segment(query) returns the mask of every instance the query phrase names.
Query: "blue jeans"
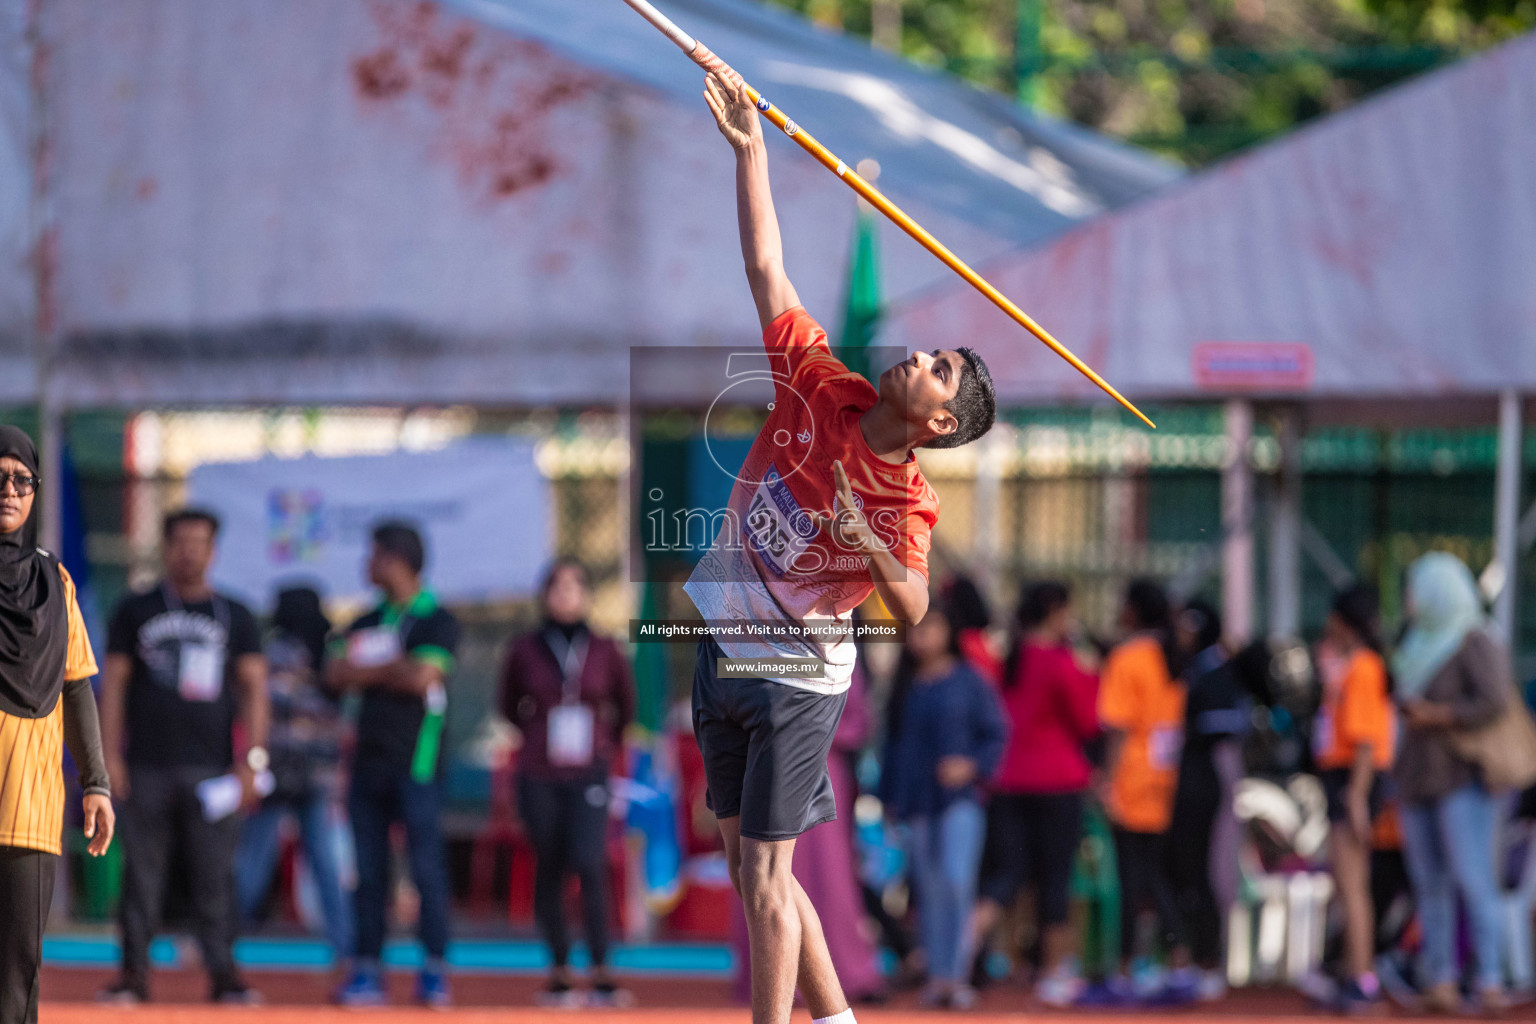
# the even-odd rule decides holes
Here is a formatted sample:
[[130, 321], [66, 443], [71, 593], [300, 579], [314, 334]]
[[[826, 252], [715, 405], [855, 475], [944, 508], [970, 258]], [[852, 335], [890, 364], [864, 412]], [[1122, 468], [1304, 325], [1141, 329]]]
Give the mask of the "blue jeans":
[[1519, 868], [1514, 880], [1514, 888], [1504, 890], [1502, 897], [1508, 973], [1512, 988], [1519, 991], [1529, 991], [1536, 983], [1536, 952], [1533, 948], [1533, 909], [1536, 905], [1536, 825], [1527, 820], [1513, 819], [1505, 826], [1515, 838], [1523, 840], [1523, 845], [1508, 852], [1519, 858]]
[[249, 922], [255, 918], [267, 896], [279, 850], [280, 827], [284, 818], [291, 814], [298, 823], [302, 848], [316, 885], [328, 938], [339, 961], [352, 954], [353, 922], [349, 898], [342, 885], [340, 867], [330, 833], [328, 818], [331, 802], [326, 793], [317, 791], [302, 797], [269, 799], [245, 821], [235, 856], [235, 884], [241, 922]]
[[1426, 986], [1457, 982], [1458, 976], [1455, 954], [1458, 892], [1467, 910], [1477, 963], [1477, 984], [1483, 990], [1502, 988], [1502, 935], [1499, 885], [1495, 878], [1494, 848], [1499, 804], [1495, 797], [1475, 783], [1464, 786], [1437, 801], [1402, 805], [1403, 852], [1414, 891], [1423, 935], [1420, 970]]
[[923, 944], [928, 959], [929, 977], [938, 982], [961, 983], [968, 978], [970, 963], [966, 947], [970, 914], [974, 908], [986, 818], [980, 805], [972, 799], [957, 800], [937, 816], [914, 818], [909, 823], [909, 838]]
[[356, 951], [360, 964], [375, 966], [382, 955], [391, 887], [390, 825], [401, 820], [405, 829], [411, 874], [419, 896], [419, 933], [429, 964], [439, 968], [446, 953], [449, 934], [450, 890], [441, 820], [443, 799], [440, 782], [419, 783], [406, 774], [388, 773], [366, 768], [354, 774], [349, 800], [359, 881], [354, 899], [356, 911]]

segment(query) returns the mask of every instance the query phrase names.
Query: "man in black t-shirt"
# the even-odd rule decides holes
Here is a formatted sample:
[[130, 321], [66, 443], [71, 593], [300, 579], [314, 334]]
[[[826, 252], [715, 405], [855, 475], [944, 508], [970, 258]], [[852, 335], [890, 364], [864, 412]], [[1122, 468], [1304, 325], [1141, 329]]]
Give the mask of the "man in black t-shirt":
[[[259, 796], [257, 782], [268, 769], [266, 743], [269, 715], [265, 665], [256, 619], [241, 603], [211, 590], [206, 577], [214, 555], [218, 521], [210, 512], [188, 509], [167, 515], [162, 533], [166, 579], [154, 589], [123, 600], [110, 626], [101, 702], [102, 735], [114, 795], [121, 801], [120, 824], [125, 866], [121, 904], [122, 970], [119, 979], [101, 994], [105, 1001], [132, 1003], [147, 1001], [148, 946], [160, 926], [171, 863], [179, 860], [187, 870], [197, 931], [215, 1002], [250, 1003], [257, 999], [237, 974], [232, 951], [234, 937], [233, 856], [241, 822], [231, 806], [220, 813], [204, 803], [208, 781], [227, 775], [238, 777], [243, 805], [252, 806]], [[237, 717], [242, 720], [247, 750], [237, 758], [233, 732]]]
[[427, 959], [416, 986], [416, 1001], [439, 1008], [450, 1004], [445, 957], [449, 930], [449, 886], [441, 821], [442, 805], [441, 770], [448, 683], [460, 633], [457, 622], [421, 584], [425, 553], [419, 532], [403, 522], [386, 522], [374, 528], [369, 580], [383, 592], [383, 603], [356, 621], [337, 645], [327, 672], [327, 682], [336, 691], [360, 693], [361, 700], [349, 803], [358, 873], [356, 897], [356, 960], [352, 973], [336, 998], [347, 1006], [382, 1005], [386, 1000], [380, 966], [391, 887], [389, 829], [395, 820], [404, 824], [412, 875], [420, 897], [419, 928]]

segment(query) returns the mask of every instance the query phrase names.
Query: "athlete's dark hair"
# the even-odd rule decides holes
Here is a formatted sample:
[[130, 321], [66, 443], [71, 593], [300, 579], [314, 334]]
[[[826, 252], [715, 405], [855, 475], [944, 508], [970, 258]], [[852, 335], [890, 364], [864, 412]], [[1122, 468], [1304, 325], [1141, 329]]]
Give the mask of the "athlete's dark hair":
[[1171, 628], [1170, 605], [1166, 592], [1157, 582], [1149, 579], [1135, 579], [1127, 587], [1123, 603], [1130, 609], [1138, 630], [1165, 632]]
[[1172, 609], [1167, 593], [1163, 587], [1152, 579], [1134, 579], [1127, 587], [1123, 604], [1130, 609], [1136, 630], [1152, 633], [1161, 647], [1170, 677], [1178, 677], [1183, 668], [1183, 659], [1175, 640], [1172, 618]]
[[1331, 610], [1359, 637], [1360, 641], [1379, 654], [1383, 651], [1379, 626], [1379, 600], [1375, 588], [1368, 584], [1357, 583], [1338, 593]]
[[973, 579], [962, 573], [951, 578], [943, 588], [941, 597], [954, 630], [986, 629], [991, 623], [991, 614], [986, 599]]
[[[918, 666], [908, 647], [904, 641], [892, 676], [891, 689], [887, 699], [886, 728], [887, 743], [891, 743], [899, 733], [905, 721], [906, 704], [914, 685]], [[964, 656], [960, 646], [959, 630], [952, 612], [946, 601], [940, 600], [931, 603], [923, 621], [931, 618], [944, 620], [949, 630], [947, 650], [952, 657], [963, 661]]]
[[1066, 584], [1057, 580], [1024, 583], [1015, 617], [1015, 628], [1005, 662], [1002, 686], [1004, 690], [1011, 690], [1018, 684], [1023, 660], [1025, 634], [1041, 625], [1052, 615], [1071, 601], [1071, 592]]
[[592, 590], [592, 579], [590, 570], [585, 563], [573, 556], [564, 555], [555, 559], [548, 567], [541, 583], [539, 591], [541, 599], [547, 597], [551, 588], [560, 574], [568, 571], [576, 573], [579, 582], [583, 589], [589, 592]]
[[1211, 603], [1202, 598], [1195, 598], [1188, 601], [1181, 612], [1179, 621], [1180, 625], [1194, 633], [1196, 650], [1184, 653], [1191, 656], [1202, 652], [1220, 642], [1223, 634], [1223, 626], [1220, 614]]
[[212, 536], [217, 537], [221, 525], [218, 516], [207, 509], [189, 507], [173, 511], [165, 515], [162, 526], [162, 536], [164, 540], [169, 541], [177, 528], [185, 523], [203, 523], [209, 526]]
[[956, 431], [930, 439], [924, 446], [931, 448], [952, 448], [967, 444], [986, 434], [995, 421], [996, 407], [995, 390], [990, 372], [982, 358], [967, 346], [956, 349], [963, 359], [956, 395], [943, 407], [955, 416], [958, 423]]
[[372, 532], [372, 542], [379, 551], [400, 559], [418, 576], [425, 566], [425, 547], [419, 531], [410, 523], [400, 520], [387, 520], [376, 525]]

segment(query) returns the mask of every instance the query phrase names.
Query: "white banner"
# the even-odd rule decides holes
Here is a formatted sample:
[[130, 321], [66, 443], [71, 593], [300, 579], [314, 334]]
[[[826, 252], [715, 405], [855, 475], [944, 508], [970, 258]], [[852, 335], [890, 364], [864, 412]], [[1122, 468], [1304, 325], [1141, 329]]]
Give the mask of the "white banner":
[[345, 458], [269, 458], [254, 462], [204, 465], [192, 472], [188, 503], [216, 511], [223, 523], [213, 575], [214, 584], [264, 610], [279, 585], [305, 581], [317, 586], [326, 600], [356, 600], [372, 592], [365, 575], [372, 527], [385, 517], [409, 520], [421, 530], [427, 547], [426, 584], [446, 602], [476, 601], [530, 594], [552, 552], [551, 494], [535, 463], [535, 443], [512, 439], [470, 439], [440, 451]]

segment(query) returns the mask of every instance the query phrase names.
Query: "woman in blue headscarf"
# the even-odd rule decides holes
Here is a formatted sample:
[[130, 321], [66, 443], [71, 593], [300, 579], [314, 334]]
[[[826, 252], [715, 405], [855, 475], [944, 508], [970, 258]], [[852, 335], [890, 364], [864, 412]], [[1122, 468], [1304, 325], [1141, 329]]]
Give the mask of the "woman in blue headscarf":
[[1451, 1013], [1461, 1008], [1455, 956], [1458, 893], [1467, 909], [1475, 953], [1479, 994], [1483, 1010], [1495, 1013], [1504, 1007], [1499, 896], [1493, 865], [1498, 806], [1475, 765], [1459, 756], [1451, 740], [1451, 731], [1481, 728], [1496, 720], [1514, 690], [1506, 651], [1491, 634], [1471, 572], [1461, 560], [1442, 551], [1420, 557], [1410, 568], [1407, 593], [1409, 626], [1392, 664], [1403, 727], [1394, 774], [1400, 792], [1404, 851], [1423, 933], [1420, 974], [1426, 1010]]

